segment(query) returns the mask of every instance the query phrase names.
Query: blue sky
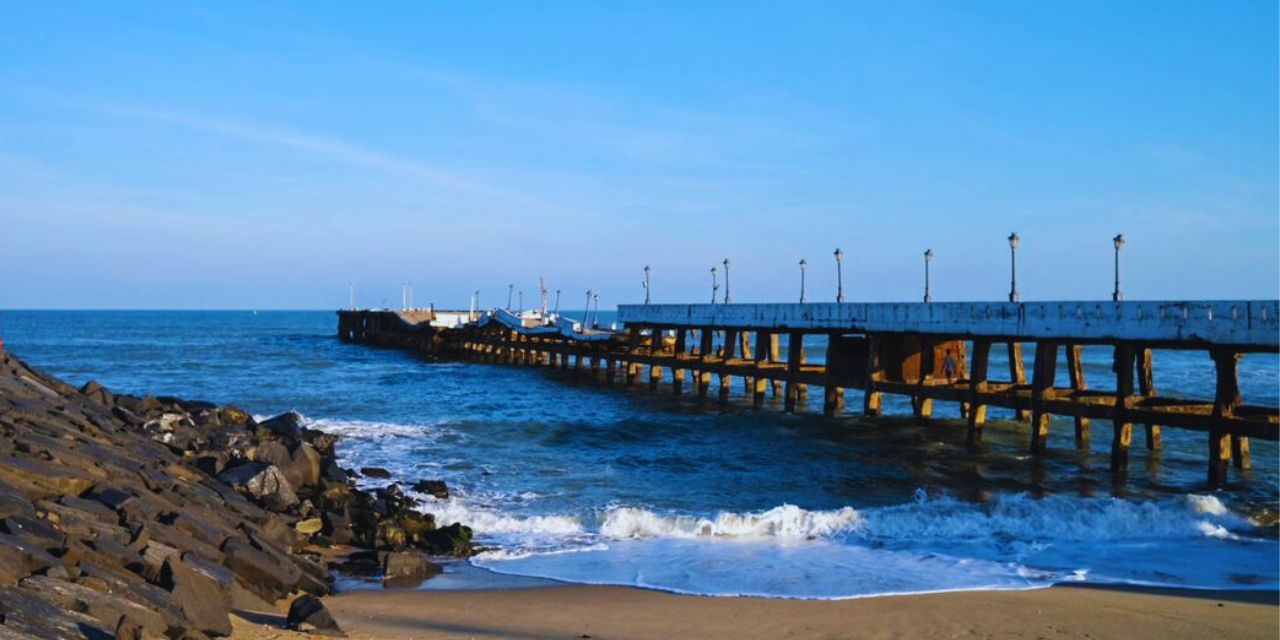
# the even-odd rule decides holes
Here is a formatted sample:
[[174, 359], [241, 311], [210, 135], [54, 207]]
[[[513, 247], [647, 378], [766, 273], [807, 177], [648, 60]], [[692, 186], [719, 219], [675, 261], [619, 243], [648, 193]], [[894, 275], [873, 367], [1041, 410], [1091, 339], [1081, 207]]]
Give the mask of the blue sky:
[[0, 308], [331, 308], [344, 305], [353, 279], [362, 305], [399, 302], [399, 282], [415, 281], [416, 302], [459, 307], [478, 288], [486, 302], [502, 302], [511, 281], [534, 300], [539, 275], [574, 301], [588, 286], [602, 292], [602, 307], [642, 299], [642, 267], [652, 264], [656, 301], [702, 301], [709, 297], [709, 267], [730, 257], [734, 301], [783, 301], [798, 295], [798, 259], [808, 259], [810, 299], [834, 298], [833, 248], [844, 248], [847, 295], [852, 300], [913, 300], [922, 293], [922, 251], [932, 247], [935, 300], [1001, 299], [1008, 290], [1008, 232], [1020, 232], [1019, 281], [1025, 299], [1098, 299], [1111, 290], [1111, 236], [1125, 233], [1124, 282], [1129, 298], [1275, 298], [1280, 284], [1276, 2], [1268, 2], [808, 2], [124, 3], [1, 2], [0, 47]]

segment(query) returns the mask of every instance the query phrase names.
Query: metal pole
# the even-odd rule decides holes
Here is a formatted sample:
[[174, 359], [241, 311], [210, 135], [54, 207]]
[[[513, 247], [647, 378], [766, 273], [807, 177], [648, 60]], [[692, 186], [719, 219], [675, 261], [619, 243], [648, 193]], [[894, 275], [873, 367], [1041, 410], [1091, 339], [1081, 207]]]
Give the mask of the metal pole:
[[556, 296], [555, 307], [553, 313], [558, 316], [558, 310], [560, 302], [561, 290], [557, 288], [556, 292]]
[[1011, 252], [1011, 287], [1009, 297], [1009, 302], [1018, 302], [1020, 298], [1017, 290], [1016, 281], [1016, 250], [1019, 244], [1020, 239], [1016, 232], [1012, 232], [1008, 238]]
[[842, 264], [844, 255], [841, 249], [837, 248], [834, 253], [837, 264], [838, 290], [837, 295], [837, 303], [844, 303], [842, 277]]
[[1118, 302], [1123, 300], [1123, 296], [1120, 286], [1120, 251], [1124, 243], [1124, 239], [1122, 234], [1117, 234], [1113, 239], [1114, 249], [1115, 247], [1114, 258], [1114, 273], [1115, 277], [1114, 282], [1113, 301]]
[[724, 286], [725, 290], [724, 303], [729, 304], [731, 300], [730, 293], [730, 283], [729, 279], [730, 261], [727, 257], [723, 261], [725, 281]]
[[591, 300], [593, 293], [589, 288], [586, 292], [586, 302], [582, 330], [585, 332], [589, 325], [590, 316]]
[[595, 316], [593, 324], [593, 328], [599, 329], [599, 293], [594, 293], [593, 297], [595, 305]]
[[933, 255], [931, 249], [927, 249], [924, 254], [925, 268], [925, 287], [924, 302], [929, 303], [932, 301], [930, 289], [930, 265]]
[[711, 304], [715, 305], [716, 301], [716, 297], [719, 287], [717, 280], [717, 268], [713, 266], [710, 270], [712, 278], [712, 289]]
[[511, 310], [512, 298], [514, 290], [514, 284], [509, 284], [509, 288], [508, 299], [507, 303], [506, 308], [509, 312]]
[[644, 304], [650, 304], [651, 278], [651, 268], [647, 264], [644, 268], [645, 280], [644, 282], [645, 296]]
[[799, 261], [800, 273], [800, 303], [802, 304], [806, 302], [805, 289], [805, 275], [807, 262], [804, 258]]

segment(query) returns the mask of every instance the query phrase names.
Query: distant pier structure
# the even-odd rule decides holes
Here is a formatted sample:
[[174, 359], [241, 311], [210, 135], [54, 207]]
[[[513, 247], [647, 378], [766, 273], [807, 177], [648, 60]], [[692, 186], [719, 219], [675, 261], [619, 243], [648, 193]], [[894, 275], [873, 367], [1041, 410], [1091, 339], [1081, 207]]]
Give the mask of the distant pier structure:
[[[805, 408], [810, 387], [823, 388], [823, 414], [834, 417], [845, 410], [845, 389], [862, 389], [864, 415], [881, 415], [885, 393], [908, 397], [915, 417], [928, 420], [935, 401], [958, 403], [970, 446], [980, 445], [988, 407], [1005, 407], [1030, 425], [1029, 452], [1038, 456], [1047, 451], [1053, 414], [1073, 418], [1075, 446], [1088, 446], [1092, 419], [1111, 423], [1111, 471], [1122, 475], [1127, 467], [1135, 424], [1143, 427], [1147, 449], [1160, 449], [1162, 427], [1204, 431], [1208, 438], [1208, 482], [1215, 487], [1226, 482], [1229, 467], [1249, 468], [1249, 438], [1280, 440], [1280, 409], [1247, 404], [1238, 384], [1238, 363], [1244, 353], [1280, 353], [1280, 301], [1118, 301], [1105, 302], [843, 303], [761, 304], [642, 304], [618, 306], [619, 330], [600, 330], [558, 315], [504, 310], [462, 312], [339, 310], [338, 335], [345, 341], [415, 350], [427, 357], [570, 369], [610, 383], [636, 384], [643, 379], [654, 392], [669, 384], [671, 392], [709, 398], [715, 381], [715, 400], [728, 403], [736, 377], [755, 406], [762, 407], [767, 393], [782, 397], [785, 411]], [[1210, 401], [1159, 396], [1153, 382], [1152, 349], [1203, 351], [1217, 373]], [[1115, 389], [1090, 388], [1080, 354], [1087, 345], [1104, 345], [1112, 352]], [[825, 356], [808, 363], [806, 345], [825, 343]], [[1006, 355], [1007, 371], [992, 371], [992, 351]]]

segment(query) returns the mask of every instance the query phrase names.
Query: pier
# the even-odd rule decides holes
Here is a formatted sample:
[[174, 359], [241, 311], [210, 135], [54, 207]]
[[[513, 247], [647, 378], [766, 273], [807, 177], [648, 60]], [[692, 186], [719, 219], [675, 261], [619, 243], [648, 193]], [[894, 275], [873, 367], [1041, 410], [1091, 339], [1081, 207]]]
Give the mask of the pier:
[[[935, 402], [955, 402], [966, 425], [968, 446], [979, 448], [989, 407], [1003, 407], [1029, 425], [1028, 452], [1044, 456], [1053, 436], [1051, 416], [1071, 417], [1074, 427], [1069, 436], [1075, 447], [1088, 447], [1093, 419], [1107, 421], [1111, 427], [1110, 470], [1121, 477], [1127, 470], [1135, 425], [1141, 427], [1146, 450], [1159, 451], [1163, 427], [1203, 431], [1207, 437], [1207, 480], [1212, 487], [1226, 483], [1230, 467], [1249, 468], [1249, 439], [1280, 440], [1280, 409], [1249, 404], [1240, 391], [1237, 368], [1245, 353], [1280, 353], [1280, 301], [1118, 301], [1114, 302], [842, 303], [780, 304], [620, 304], [617, 330], [594, 329], [568, 318], [531, 311], [464, 312], [339, 310], [338, 336], [345, 341], [413, 350], [427, 357], [568, 369], [611, 383], [636, 385], [728, 403], [736, 380], [757, 409], [768, 395], [780, 396], [786, 412], [806, 406], [810, 389], [821, 388], [823, 414], [830, 417], [855, 409], [868, 416], [882, 415], [885, 394], [905, 396], [917, 420], [930, 420]], [[1214, 365], [1215, 381], [1202, 400], [1161, 396], [1153, 383], [1153, 349], [1198, 350]], [[1115, 384], [1113, 390], [1089, 387], [1081, 357], [1082, 347], [1099, 344], [1111, 350]], [[845, 390], [862, 389], [862, 407], [845, 407]], [[805, 345], [825, 344], [824, 358], [808, 363]], [[992, 371], [993, 349], [1007, 356], [1007, 371]], [[437, 314], [466, 314], [466, 322], [433, 322]]]

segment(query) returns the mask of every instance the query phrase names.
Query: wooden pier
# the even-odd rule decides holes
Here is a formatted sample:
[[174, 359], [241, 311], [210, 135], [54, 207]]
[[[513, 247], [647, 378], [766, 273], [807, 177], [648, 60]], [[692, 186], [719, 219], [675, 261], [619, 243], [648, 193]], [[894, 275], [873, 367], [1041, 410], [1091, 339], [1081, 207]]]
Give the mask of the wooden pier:
[[[410, 349], [429, 357], [573, 369], [611, 383], [633, 385], [643, 380], [654, 391], [669, 383], [671, 393], [710, 398], [714, 377], [716, 402], [728, 403], [736, 379], [757, 408], [769, 393], [782, 397], [787, 412], [806, 406], [809, 388], [822, 387], [824, 415], [835, 416], [845, 411], [845, 389], [862, 389], [864, 415], [881, 415], [885, 393], [908, 397], [915, 417], [928, 421], [935, 402], [956, 402], [966, 423], [969, 446], [979, 447], [988, 407], [1003, 407], [1030, 424], [1029, 453], [1043, 456], [1051, 439], [1051, 415], [1072, 417], [1074, 445], [1088, 447], [1093, 419], [1111, 423], [1111, 471], [1121, 475], [1127, 469], [1134, 425], [1141, 425], [1147, 450], [1161, 449], [1161, 428], [1191, 429], [1208, 434], [1208, 483], [1217, 487], [1227, 480], [1228, 467], [1249, 468], [1249, 438], [1280, 440], [1280, 409], [1246, 404], [1238, 384], [1238, 362], [1244, 353], [1280, 353], [1280, 304], [1276, 301], [1214, 301], [1210, 302], [879, 303], [620, 305], [621, 332], [589, 330], [566, 318], [547, 323], [535, 315], [493, 310], [458, 328], [433, 328], [420, 311], [416, 317], [389, 311], [339, 311], [339, 336], [346, 341]], [[1153, 382], [1152, 349], [1198, 350], [1206, 354], [1217, 371], [1213, 390], [1203, 401], [1159, 396]], [[1080, 354], [1087, 345], [1104, 345], [1112, 351], [1115, 389], [1089, 388]], [[807, 362], [805, 345], [825, 341], [825, 353], [820, 362]], [[1007, 357], [1008, 371], [991, 371], [992, 351], [998, 349]], [[1059, 366], [1066, 368], [1067, 386], [1057, 385]]]

